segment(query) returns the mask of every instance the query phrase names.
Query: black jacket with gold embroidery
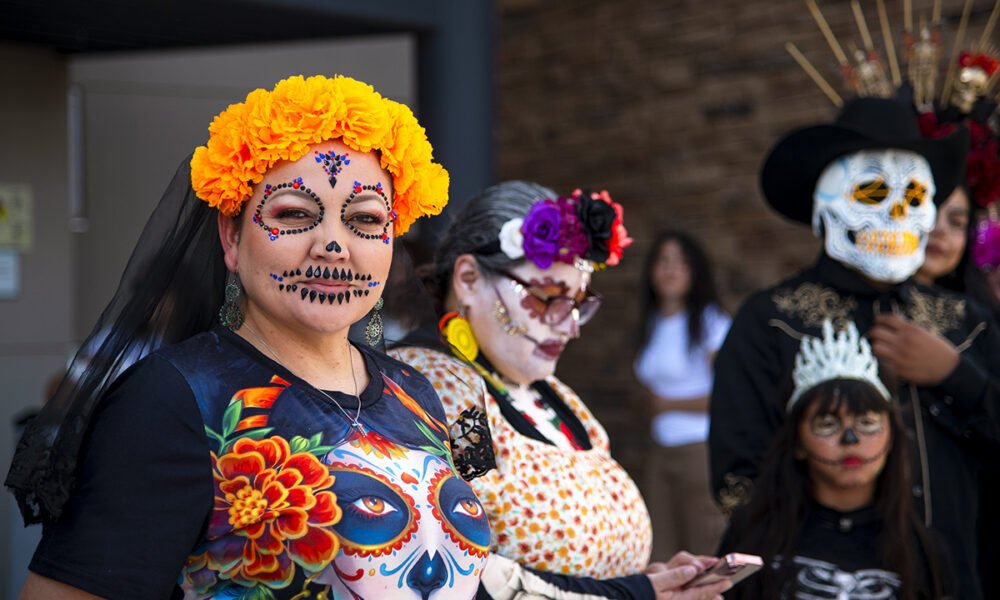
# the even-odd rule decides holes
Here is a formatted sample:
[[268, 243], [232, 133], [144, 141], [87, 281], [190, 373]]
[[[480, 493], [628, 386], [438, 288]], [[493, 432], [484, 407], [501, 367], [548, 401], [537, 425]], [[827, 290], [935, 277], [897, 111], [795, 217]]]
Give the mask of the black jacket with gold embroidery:
[[961, 295], [908, 281], [883, 291], [874, 289], [860, 275], [823, 254], [814, 266], [773, 287], [755, 294], [739, 310], [715, 363], [715, 382], [710, 403], [710, 460], [713, 490], [720, 505], [729, 512], [746, 499], [759, 462], [785, 417], [784, 401], [790, 391], [790, 375], [802, 334], [821, 336], [821, 322], [829, 317], [839, 327], [852, 320], [863, 335], [871, 328], [876, 313], [900, 312], [910, 320], [946, 338], [960, 350], [960, 363], [944, 381], [934, 387], [919, 387], [901, 380], [896, 391], [912, 443], [914, 499], [926, 523], [948, 541], [953, 572], [960, 583], [959, 598], [981, 599], [976, 573], [978, 469], [988, 450], [1000, 444], [1000, 330], [985, 309]]

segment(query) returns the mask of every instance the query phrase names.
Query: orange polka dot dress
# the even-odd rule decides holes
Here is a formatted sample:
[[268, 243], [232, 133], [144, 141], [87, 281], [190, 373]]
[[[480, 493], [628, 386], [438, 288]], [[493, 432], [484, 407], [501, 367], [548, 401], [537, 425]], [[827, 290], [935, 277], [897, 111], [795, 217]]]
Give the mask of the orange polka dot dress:
[[393, 350], [394, 357], [420, 371], [432, 384], [441, 399], [450, 423], [468, 408], [478, 409], [487, 415], [497, 468], [469, 482], [485, 507], [491, 524], [493, 552], [527, 566], [547, 572], [604, 579], [642, 572], [650, 557], [652, 535], [648, 512], [639, 491], [627, 472], [610, 456], [607, 433], [574, 392], [553, 376], [546, 381], [587, 430], [591, 450], [567, 450], [530, 438], [515, 430], [503, 416], [495, 399], [487, 394], [481, 378], [474, 369], [453, 357], [436, 350], [410, 347]]

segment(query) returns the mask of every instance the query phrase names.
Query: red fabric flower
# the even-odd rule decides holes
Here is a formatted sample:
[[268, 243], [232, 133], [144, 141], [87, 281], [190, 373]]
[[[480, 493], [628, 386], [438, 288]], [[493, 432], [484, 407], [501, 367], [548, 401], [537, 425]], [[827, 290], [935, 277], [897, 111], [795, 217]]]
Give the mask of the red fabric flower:
[[1000, 200], [1000, 158], [998, 158], [998, 141], [987, 126], [971, 120], [968, 125], [970, 131], [971, 145], [966, 167], [966, 180], [974, 200], [978, 204], [983, 207]]
[[977, 67], [983, 70], [987, 75], [992, 76], [997, 70], [1000, 65], [995, 57], [985, 53], [977, 53], [961, 52], [959, 59], [959, 65], [964, 68], [973, 67]]
[[607, 191], [602, 191], [600, 195], [602, 199], [609, 203], [615, 211], [616, 218], [612, 225], [612, 234], [609, 244], [609, 256], [606, 262], [607, 266], [614, 266], [618, 264], [622, 258], [624, 249], [632, 244], [634, 240], [630, 237], [623, 223], [623, 208], [620, 204], [613, 201]]
[[941, 124], [935, 112], [925, 112], [918, 115], [918, 125], [923, 137], [933, 139], [938, 139], [946, 137], [956, 131], [959, 126], [957, 123], [948, 122]]
[[215, 581], [206, 571], [245, 587], [261, 584], [274, 589], [287, 587], [294, 578], [296, 564], [312, 574], [327, 568], [339, 551], [341, 543], [330, 528], [341, 519], [342, 513], [331, 490], [334, 480], [327, 467], [310, 453], [291, 453], [289, 443], [280, 436], [258, 441], [242, 437], [236, 441], [230, 452], [219, 457], [212, 453], [215, 493], [214, 508], [209, 522], [206, 549], [203, 554], [191, 557], [185, 566], [185, 577], [199, 588], [209, 588]]

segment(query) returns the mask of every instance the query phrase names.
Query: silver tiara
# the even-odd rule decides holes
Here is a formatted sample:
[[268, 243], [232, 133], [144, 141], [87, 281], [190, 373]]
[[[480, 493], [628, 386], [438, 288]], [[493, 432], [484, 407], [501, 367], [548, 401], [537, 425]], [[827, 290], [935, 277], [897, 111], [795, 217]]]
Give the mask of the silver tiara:
[[868, 341], [861, 337], [854, 323], [850, 321], [844, 330], [835, 333], [832, 322], [828, 319], [823, 322], [822, 328], [823, 334], [822, 338], [807, 336], [803, 339], [799, 351], [796, 355], [793, 373], [794, 390], [786, 408], [789, 412], [803, 394], [820, 383], [835, 379], [846, 379], [862, 381], [871, 384], [887, 401], [892, 397], [878, 375], [878, 362], [872, 354], [871, 347]]

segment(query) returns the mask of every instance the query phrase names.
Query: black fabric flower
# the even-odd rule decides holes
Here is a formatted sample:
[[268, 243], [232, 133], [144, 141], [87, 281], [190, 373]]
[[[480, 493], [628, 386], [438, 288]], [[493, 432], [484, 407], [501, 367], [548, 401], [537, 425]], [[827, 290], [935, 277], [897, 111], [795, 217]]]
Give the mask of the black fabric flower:
[[607, 261], [609, 256], [609, 242], [612, 236], [612, 226], [616, 218], [615, 210], [610, 204], [593, 195], [589, 190], [582, 190], [577, 198], [578, 206], [578, 214], [588, 241], [588, 249], [584, 258], [599, 264]]

